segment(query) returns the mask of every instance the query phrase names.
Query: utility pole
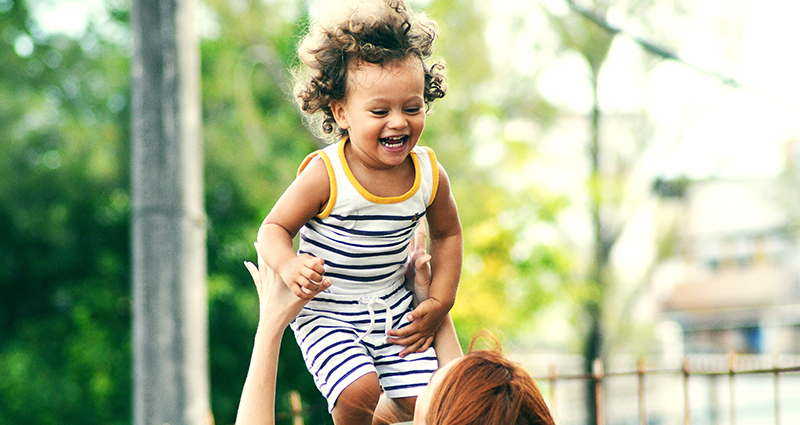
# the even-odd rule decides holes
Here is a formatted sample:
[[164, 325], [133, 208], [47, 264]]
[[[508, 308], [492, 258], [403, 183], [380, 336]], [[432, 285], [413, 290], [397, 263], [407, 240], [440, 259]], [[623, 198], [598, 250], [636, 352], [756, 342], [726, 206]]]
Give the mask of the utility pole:
[[206, 222], [203, 204], [203, 188], [199, 48], [194, 13], [196, 0], [132, 0], [131, 25], [133, 38], [132, 61], [132, 205], [133, 383], [133, 413], [135, 425], [205, 425], [209, 423], [210, 408], [209, 397], [206, 280]]

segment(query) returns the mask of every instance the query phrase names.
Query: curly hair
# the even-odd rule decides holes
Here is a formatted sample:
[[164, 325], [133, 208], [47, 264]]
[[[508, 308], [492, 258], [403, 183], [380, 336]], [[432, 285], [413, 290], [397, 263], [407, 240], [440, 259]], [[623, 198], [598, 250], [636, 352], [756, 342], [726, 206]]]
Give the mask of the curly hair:
[[419, 58], [425, 74], [425, 85], [424, 100], [429, 111], [433, 101], [444, 96], [446, 92], [446, 80], [443, 72], [444, 64], [440, 61], [428, 67], [424, 61], [432, 55], [433, 42], [438, 35], [438, 28], [435, 22], [422, 15], [414, 15], [406, 7], [402, 0], [355, 0], [334, 2], [325, 0], [330, 9], [318, 14], [324, 18], [313, 21], [309, 32], [300, 44], [298, 51], [299, 59], [305, 66], [295, 72], [295, 93], [301, 110], [307, 113], [312, 131], [322, 130], [321, 136], [330, 135], [340, 138], [347, 136], [347, 130], [336, 125], [330, 105], [333, 100], [343, 101], [346, 95], [348, 70], [362, 62], [382, 65], [414, 56]]

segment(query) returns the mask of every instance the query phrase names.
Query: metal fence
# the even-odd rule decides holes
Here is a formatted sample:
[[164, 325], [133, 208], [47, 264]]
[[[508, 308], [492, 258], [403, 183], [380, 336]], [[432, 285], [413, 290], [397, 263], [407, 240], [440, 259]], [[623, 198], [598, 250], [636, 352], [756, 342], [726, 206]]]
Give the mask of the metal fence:
[[655, 425], [659, 424], [708, 425], [728, 424], [733, 425], [800, 424], [800, 356], [772, 357], [730, 354], [726, 355], [698, 355], [685, 357], [681, 367], [648, 369], [644, 360], [639, 360], [635, 368], [627, 371], [605, 372], [603, 361], [595, 360], [592, 374], [559, 374], [552, 365], [546, 375], [534, 376], [548, 400], [558, 425], [586, 424], [584, 401], [586, 387], [589, 381], [595, 387], [597, 425]]
[[[598, 425], [800, 425], [800, 355], [788, 355], [776, 357], [730, 354], [726, 355], [692, 355], [684, 358], [682, 364], [675, 367], [649, 367], [644, 360], [632, 361], [630, 370], [606, 372], [602, 361], [595, 360], [592, 374], [573, 373], [557, 373], [557, 366], [550, 366], [547, 374], [534, 376], [545, 396], [558, 425], [588, 425], [585, 404], [586, 387], [589, 382], [595, 387]], [[280, 421], [291, 420], [293, 425], [302, 425], [304, 416], [325, 406], [306, 406], [295, 391], [291, 397], [291, 411], [281, 412], [275, 416]]]

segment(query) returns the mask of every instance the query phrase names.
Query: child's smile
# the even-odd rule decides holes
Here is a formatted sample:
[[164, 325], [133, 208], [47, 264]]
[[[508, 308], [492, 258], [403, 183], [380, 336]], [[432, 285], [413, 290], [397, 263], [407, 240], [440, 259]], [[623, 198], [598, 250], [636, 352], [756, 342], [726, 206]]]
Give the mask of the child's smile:
[[404, 146], [410, 137], [407, 136], [401, 136], [397, 137], [389, 137], [380, 139], [380, 143], [388, 150], [393, 151], [402, 151]]

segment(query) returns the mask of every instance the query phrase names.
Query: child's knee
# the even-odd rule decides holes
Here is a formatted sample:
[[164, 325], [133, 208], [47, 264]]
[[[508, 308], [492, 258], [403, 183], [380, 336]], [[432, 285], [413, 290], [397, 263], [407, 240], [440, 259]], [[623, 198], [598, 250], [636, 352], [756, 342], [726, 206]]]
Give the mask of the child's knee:
[[414, 407], [417, 403], [417, 397], [402, 397], [400, 398], [393, 398], [389, 399], [392, 403], [397, 412], [403, 419], [407, 420], [414, 416]]
[[373, 425], [393, 424], [394, 423], [408, 421], [412, 420], [417, 397], [389, 398], [384, 396], [380, 399], [373, 422]]
[[403, 414], [413, 414], [417, 397], [413, 396], [411, 397], [407, 397], [390, 399], [395, 405], [398, 410]]
[[359, 378], [344, 389], [337, 399], [334, 408], [334, 416], [355, 418], [354, 417], [368, 416], [371, 418], [375, 411], [380, 397], [381, 391], [380, 385], [376, 373], [370, 373]]
[[375, 400], [376, 404], [381, 392], [380, 384], [375, 373], [369, 373], [357, 379], [343, 390], [339, 398], [345, 397], [349, 399]]

